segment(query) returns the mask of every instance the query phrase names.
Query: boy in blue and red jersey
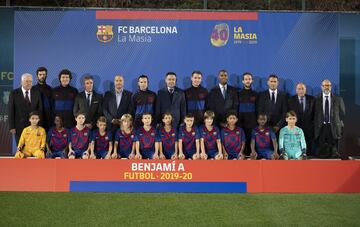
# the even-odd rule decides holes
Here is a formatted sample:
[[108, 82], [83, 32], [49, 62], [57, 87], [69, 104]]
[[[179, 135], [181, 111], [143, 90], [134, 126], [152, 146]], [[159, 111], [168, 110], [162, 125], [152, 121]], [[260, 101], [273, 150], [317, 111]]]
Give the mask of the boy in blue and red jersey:
[[267, 117], [267, 115], [263, 113], [260, 113], [257, 120], [259, 126], [254, 129], [253, 130], [251, 136], [251, 149], [252, 151], [250, 155], [252, 160], [253, 159], [262, 159], [273, 160], [278, 158], [279, 156], [277, 152], [277, 147], [276, 136], [275, 134], [270, 127], [266, 127]]
[[89, 158], [90, 144], [90, 136], [91, 132], [89, 128], [85, 126], [84, 127], [85, 118], [85, 114], [83, 113], [77, 113], [75, 120], [77, 122], [76, 126], [71, 129], [70, 132], [69, 153], [68, 155], [69, 159], [73, 159], [78, 158], [87, 159]]
[[52, 127], [49, 131], [47, 137], [47, 150], [46, 157], [49, 158], [65, 158], [66, 153], [68, 146], [70, 135], [69, 130], [63, 127], [63, 123], [62, 119], [60, 115], [56, 115], [54, 121], [55, 127]]
[[214, 159], [218, 160], [223, 159], [222, 148], [221, 142], [220, 133], [219, 129], [215, 126], [213, 126], [215, 115], [213, 111], [206, 111], [204, 114], [204, 122], [206, 123], [199, 128], [199, 132], [201, 136], [200, 142], [201, 148], [201, 159]]
[[185, 125], [181, 126], [179, 130], [179, 138], [178, 142], [179, 150], [179, 159], [191, 159], [195, 160], [200, 158], [200, 143], [199, 141], [201, 136], [200, 135], [197, 128], [194, 125], [194, 116], [191, 114], [187, 114], [184, 119], [184, 121]]
[[91, 135], [91, 151], [90, 158], [95, 159], [110, 159], [113, 145], [112, 147], [112, 135], [110, 131], [106, 131], [106, 118], [102, 115], [97, 121], [97, 129], [94, 130]]
[[134, 156], [138, 159], [158, 159], [158, 143], [156, 143], [156, 132], [155, 128], [151, 126], [152, 120], [152, 115], [149, 113], [143, 113], [142, 118], [143, 126], [139, 128], [136, 132], [134, 140], [135, 144], [136, 155]]
[[223, 152], [225, 159], [234, 160], [241, 159], [245, 159], [244, 151], [246, 138], [244, 132], [241, 128], [236, 126], [237, 120], [237, 116], [235, 111], [229, 111], [226, 118], [227, 122], [227, 126], [222, 129], [221, 134], [221, 138], [223, 146]]
[[125, 114], [121, 117], [120, 122], [120, 127], [117, 131], [115, 135], [114, 154], [113, 152], [112, 158], [131, 159], [135, 158], [135, 144], [133, 141], [135, 136], [135, 132], [133, 130], [133, 123], [132, 116], [129, 114]]
[[160, 127], [157, 132], [157, 142], [159, 143], [158, 148], [159, 146], [159, 158], [162, 159], [173, 159], [171, 160], [177, 159], [178, 151], [178, 143], [177, 139], [178, 137], [176, 128], [172, 128], [172, 116], [170, 112], [165, 112], [162, 117], [162, 120], [164, 124], [164, 126]]

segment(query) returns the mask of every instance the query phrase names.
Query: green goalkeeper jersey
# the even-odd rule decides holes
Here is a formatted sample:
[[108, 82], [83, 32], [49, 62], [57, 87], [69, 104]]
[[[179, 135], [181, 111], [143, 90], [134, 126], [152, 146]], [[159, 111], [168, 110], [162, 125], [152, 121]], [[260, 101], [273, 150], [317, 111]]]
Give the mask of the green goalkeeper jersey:
[[295, 126], [292, 130], [287, 125], [280, 130], [279, 143], [279, 150], [286, 153], [284, 154], [290, 159], [299, 159], [302, 154], [306, 152], [306, 143], [303, 131], [301, 128]]

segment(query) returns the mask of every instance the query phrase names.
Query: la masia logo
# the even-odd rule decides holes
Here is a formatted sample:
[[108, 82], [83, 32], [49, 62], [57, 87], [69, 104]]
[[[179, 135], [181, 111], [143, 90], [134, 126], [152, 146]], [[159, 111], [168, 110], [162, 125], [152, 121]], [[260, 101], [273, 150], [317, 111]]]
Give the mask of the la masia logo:
[[221, 47], [226, 45], [229, 39], [229, 28], [228, 24], [224, 23], [220, 24], [215, 25], [213, 31], [212, 29], [211, 38], [211, 44], [216, 47]]
[[97, 25], [97, 31], [96, 36], [97, 34], [97, 39], [101, 42], [105, 43], [109, 42], [113, 39], [114, 35], [113, 30], [113, 26], [111, 25]]

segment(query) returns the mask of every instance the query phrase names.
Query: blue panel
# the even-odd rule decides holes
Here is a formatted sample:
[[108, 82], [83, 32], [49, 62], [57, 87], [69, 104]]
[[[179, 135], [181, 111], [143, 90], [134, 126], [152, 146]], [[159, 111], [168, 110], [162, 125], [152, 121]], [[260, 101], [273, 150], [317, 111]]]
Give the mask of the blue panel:
[[246, 182], [121, 182], [113, 181], [115, 182], [95, 181], [70, 181], [70, 192], [166, 192], [189, 193], [247, 193], [247, 186]]

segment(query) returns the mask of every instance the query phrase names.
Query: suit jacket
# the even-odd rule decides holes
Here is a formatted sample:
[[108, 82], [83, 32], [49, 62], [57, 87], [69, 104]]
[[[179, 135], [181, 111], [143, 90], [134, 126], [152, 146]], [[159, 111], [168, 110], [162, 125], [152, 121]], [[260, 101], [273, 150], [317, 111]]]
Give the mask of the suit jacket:
[[208, 110], [212, 110], [213, 112], [214, 110], [216, 123], [219, 124], [226, 121], [226, 114], [231, 110], [235, 111], [237, 114], [238, 108], [238, 92], [236, 88], [231, 86], [228, 83], [226, 94], [224, 99], [220, 89], [219, 85], [217, 85], [213, 88], [211, 90], [207, 97], [206, 105], [207, 109]]
[[259, 94], [257, 104], [257, 112], [258, 114], [263, 113], [267, 114], [268, 118], [268, 124], [271, 128], [276, 126], [280, 128], [282, 128], [285, 124], [285, 119], [287, 108], [287, 104], [288, 100], [287, 95], [285, 92], [280, 92], [278, 89], [276, 101], [275, 106], [272, 102], [270, 98], [269, 90], [267, 90], [260, 93]]
[[133, 115], [134, 110], [133, 108], [132, 95], [131, 91], [123, 90], [122, 97], [118, 108], [117, 105], [115, 91], [107, 91], [105, 94], [103, 102], [103, 111], [104, 115], [107, 120], [108, 125], [111, 125], [111, 121], [114, 119], [119, 119], [123, 115], [128, 113]]
[[[340, 139], [342, 136], [343, 129], [344, 125], [343, 121], [345, 114], [345, 106], [342, 97], [331, 94], [330, 118], [331, 129], [332, 133], [334, 139]], [[314, 120], [315, 128], [315, 139], [317, 139], [320, 133], [320, 131], [323, 125], [324, 120], [323, 101], [322, 94], [321, 94], [315, 98], [315, 116]]]
[[171, 102], [170, 94], [167, 88], [162, 89], [158, 91], [158, 94], [156, 102], [156, 118], [158, 123], [160, 123], [162, 118], [162, 114], [166, 112], [170, 112], [172, 115], [173, 119], [172, 126], [174, 127], [178, 127], [183, 120], [186, 114], [186, 103], [185, 94], [182, 90], [175, 86], [172, 100]]
[[30, 92], [30, 102], [31, 102], [30, 106], [26, 103], [21, 87], [12, 91], [9, 96], [8, 110], [9, 124], [9, 129], [16, 129], [15, 138], [16, 136], [16, 142], [18, 142], [22, 132], [24, 128], [30, 125], [29, 120], [29, 113], [33, 111], [37, 111], [40, 115], [40, 121], [39, 125], [42, 125], [43, 115], [42, 117], [43, 109], [41, 95], [38, 90], [32, 88]]
[[85, 91], [78, 93], [76, 97], [75, 98], [73, 110], [74, 117], [79, 111], [85, 113], [85, 123], [88, 124], [92, 124], [93, 128], [95, 126], [98, 118], [103, 115], [102, 106], [102, 95], [97, 93], [94, 90], [92, 93], [91, 103], [90, 107], [87, 103], [87, 99]]
[[313, 138], [314, 136], [314, 115], [315, 99], [314, 97], [309, 95], [305, 95], [305, 111], [301, 110], [301, 105], [299, 99], [297, 95], [293, 95], [295, 96], [290, 97], [288, 101], [288, 111], [292, 110], [296, 112], [297, 116], [297, 121], [296, 125], [301, 128], [302, 128], [304, 132], [308, 137]]

